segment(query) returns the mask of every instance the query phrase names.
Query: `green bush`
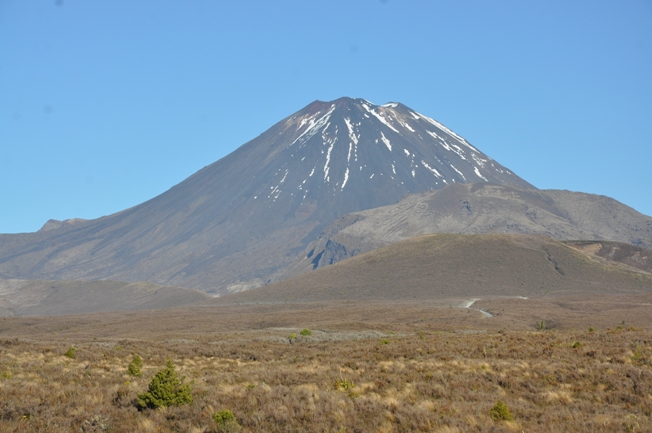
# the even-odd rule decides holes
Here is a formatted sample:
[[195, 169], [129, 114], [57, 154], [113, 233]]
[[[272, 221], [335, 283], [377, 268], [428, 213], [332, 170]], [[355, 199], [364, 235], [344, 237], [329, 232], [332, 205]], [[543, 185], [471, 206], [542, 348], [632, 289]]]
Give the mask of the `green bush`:
[[351, 380], [343, 378], [339, 378], [334, 381], [333, 385], [335, 389], [340, 389], [346, 391], [350, 391], [354, 389], [355, 385]]
[[499, 400], [497, 402], [490, 411], [490, 416], [496, 421], [502, 420], [507, 421], [512, 421], [513, 417], [509, 409], [505, 403]]
[[214, 413], [212, 417], [215, 422], [217, 426], [218, 432], [223, 433], [235, 433], [240, 431], [241, 427], [238, 423], [236, 418], [234, 414], [229, 410], [223, 410], [217, 413]]
[[297, 334], [295, 333], [291, 333], [288, 337], [289, 342], [292, 344], [297, 337]]
[[65, 356], [71, 359], [74, 359], [76, 355], [76, 348], [72, 346], [68, 348], [64, 355]]
[[131, 362], [128, 367], [127, 372], [130, 375], [136, 377], [141, 377], [142, 375], [142, 359], [138, 354], [134, 355]]
[[301, 336], [311, 336], [312, 334], [311, 330], [310, 329], [304, 328], [300, 333]]
[[536, 322], [535, 327], [538, 330], [545, 330], [546, 328], [546, 324], [544, 320]]
[[138, 404], [143, 408], [155, 408], [173, 406], [178, 406], [191, 403], [193, 402], [191, 384], [183, 384], [184, 378], [179, 379], [172, 361], [168, 358], [165, 368], [156, 373], [149, 385], [149, 390], [137, 396]]

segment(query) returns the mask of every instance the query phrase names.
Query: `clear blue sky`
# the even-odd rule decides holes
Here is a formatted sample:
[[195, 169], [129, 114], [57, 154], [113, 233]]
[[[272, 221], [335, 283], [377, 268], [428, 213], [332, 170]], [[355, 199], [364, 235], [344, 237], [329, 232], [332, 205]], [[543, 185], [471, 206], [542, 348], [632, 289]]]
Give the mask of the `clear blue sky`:
[[0, 0], [0, 233], [36, 231], [49, 219], [94, 218], [128, 208], [155, 196], [253, 138], [278, 121], [316, 99], [330, 100], [345, 96], [365, 98], [377, 104], [399, 101], [442, 122], [483, 151], [539, 188], [567, 189], [607, 195], [652, 216], [652, 0], [578, 1], [292, 0], [285, 1], [51, 0]]

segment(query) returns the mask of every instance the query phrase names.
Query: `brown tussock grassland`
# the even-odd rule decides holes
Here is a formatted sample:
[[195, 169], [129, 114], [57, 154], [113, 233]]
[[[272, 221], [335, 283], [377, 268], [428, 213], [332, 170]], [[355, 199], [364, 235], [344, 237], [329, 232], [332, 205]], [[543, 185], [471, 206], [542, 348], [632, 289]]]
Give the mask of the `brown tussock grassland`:
[[[300, 336], [301, 328], [274, 328], [181, 336], [151, 335], [146, 338], [75, 337], [70, 334], [51, 339], [27, 337], [0, 337], [0, 432], [224, 432], [211, 418], [214, 413], [227, 409], [234, 413], [242, 432], [581, 432], [643, 432], [652, 430], [652, 331], [620, 325], [605, 329], [553, 329], [509, 331], [461, 330], [438, 330], [434, 327], [386, 327], [382, 329], [314, 330], [311, 336]], [[134, 401], [169, 357], [193, 387], [192, 404], [155, 410], [140, 410]], [[499, 400], [505, 403], [513, 416], [513, 422], [493, 418], [490, 411]], [[126, 371], [134, 353], [143, 357], [143, 377], [129, 376]], [[71, 345], [77, 348], [73, 359], [64, 355]], [[297, 334], [290, 344], [289, 334]]]

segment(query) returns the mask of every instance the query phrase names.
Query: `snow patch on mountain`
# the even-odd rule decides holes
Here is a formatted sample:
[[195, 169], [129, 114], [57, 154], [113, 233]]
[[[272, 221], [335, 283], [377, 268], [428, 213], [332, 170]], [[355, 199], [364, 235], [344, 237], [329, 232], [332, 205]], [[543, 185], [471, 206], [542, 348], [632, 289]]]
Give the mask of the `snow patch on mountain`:
[[452, 143], [449, 143], [450, 147], [451, 147], [453, 152], [457, 153], [460, 158], [464, 160], [466, 160], [466, 157], [464, 151], [458, 146]]
[[448, 134], [452, 137], [456, 138], [460, 142], [475, 152], [478, 152], [478, 150], [467, 142], [466, 140], [442, 124], [433, 119], [422, 114], [418, 113], [419, 115], [427, 121]]
[[406, 122], [399, 121], [400, 124], [405, 128], [411, 132], [417, 132]]
[[326, 126], [325, 130], [329, 127], [328, 121], [336, 106], [335, 104], [332, 104], [328, 112], [321, 117], [317, 120], [313, 119], [320, 113], [316, 113], [308, 118], [307, 119], [303, 119], [300, 123], [299, 129], [308, 122], [308, 126], [304, 132], [291, 143], [289, 147], [291, 147], [296, 143], [303, 144], [315, 135], [322, 127]]
[[352, 142], [354, 142], [356, 145], [358, 142], [358, 137], [356, 137], [354, 130], [349, 118], [344, 118], [345, 123], [346, 123], [349, 134], [349, 136]]
[[423, 160], [421, 160], [422, 165], [429, 170], [436, 176], [441, 178], [442, 176], [438, 171], [430, 166]]
[[474, 172], [475, 170], [476, 175], [485, 181], [488, 181], [484, 176], [483, 177], [478, 168], [479, 167], [474, 167]]
[[383, 132], [381, 130], [381, 139], [386, 146], [389, 150], [390, 152], [392, 151], [392, 147], [390, 141], [385, 137]]
[[347, 166], [346, 171], [344, 177], [343, 184], [342, 182], [341, 190], [343, 190], [348, 180], [349, 174], [349, 169]]
[[485, 167], [484, 166], [487, 161], [488, 160], [479, 157], [475, 154], [471, 154], [473, 161], [481, 167]]
[[362, 104], [362, 107], [375, 117], [386, 126], [393, 130], [394, 132], [399, 133], [399, 131], [395, 128], [380, 114], [371, 108], [369, 108], [366, 104]]
[[330, 142], [330, 146], [327, 151], [326, 156], [326, 162], [324, 166], [324, 181], [329, 181], [329, 177], [328, 176], [330, 168], [329, 166], [331, 155], [334, 145], [337, 140], [337, 136], [336, 138], [331, 141]]
[[454, 170], [461, 176], [464, 181], [466, 181], [466, 179], [462, 172], [456, 168], [453, 164], [450, 164], [450, 167]]

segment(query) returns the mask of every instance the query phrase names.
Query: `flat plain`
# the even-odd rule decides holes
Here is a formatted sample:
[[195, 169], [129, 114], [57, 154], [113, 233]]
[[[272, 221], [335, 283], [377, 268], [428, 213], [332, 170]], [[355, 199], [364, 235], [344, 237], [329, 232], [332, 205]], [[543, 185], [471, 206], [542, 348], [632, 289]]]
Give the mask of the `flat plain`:
[[[652, 296], [605, 296], [531, 299], [497, 298], [477, 301], [467, 309], [468, 299], [450, 299], [437, 302], [392, 301], [374, 302], [365, 301], [228, 305], [74, 316], [0, 318], [0, 431], [74, 431], [215, 432], [219, 431], [268, 432], [457, 432], [650, 431], [652, 407], [652, 340], [650, 307]], [[168, 357], [193, 388], [193, 403], [165, 409], [139, 409], [136, 399], [157, 371], [163, 368]], [[212, 420], [212, 415], [223, 410], [233, 411], [239, 426], [221, 427]], [[130, 377], [126, 370], [135, 353], [143, 358], [143, 377]], [[507, 405], [514, 420], [496, 419], [491, 410], [500, 400]], [[77, 349], [74, 358], [64, 356], [70, 347]], [[302, 329], [311, 329], [311, 336], [301, 336]], [[490, 311], [490, 318], [475, 308]]]

